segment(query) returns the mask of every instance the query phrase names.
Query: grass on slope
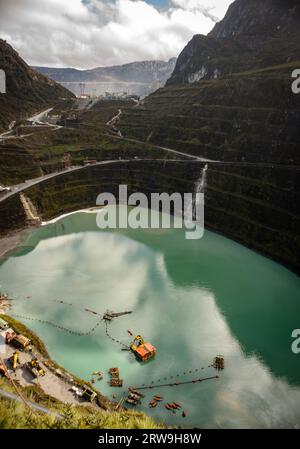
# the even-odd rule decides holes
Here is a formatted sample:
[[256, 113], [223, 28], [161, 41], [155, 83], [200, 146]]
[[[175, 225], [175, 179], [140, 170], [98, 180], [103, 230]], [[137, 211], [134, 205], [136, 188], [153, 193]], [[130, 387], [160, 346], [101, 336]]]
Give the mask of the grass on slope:
[[45, 357], [49, 357], [49, 355], [46, 348], [44, 344], [37, 335], [20, 322], [9, 316], [1, 313], [0, 318], [4, 319], [16, 332], [21, 334], [30, 339], [38, 351]]
[[26, 406], [22, 403], [15, 402], [7, 399], [0, 398], [0, 429], [57, 429], [139, 429], [156, 429], [165, 428], [165, 426], [155, 423], [151, 418], [147, 417], [144, 413], [132, 411], [122, 411], [118, 412], [104, 411], [95, 411], [95, 409], [81, 406], [67, 406], [61, 403], [60, 409], [56, 406], [56, 410], [64, 417], [60, 419], [52, 415], [46, 415], [38, 413], [30, 412]]

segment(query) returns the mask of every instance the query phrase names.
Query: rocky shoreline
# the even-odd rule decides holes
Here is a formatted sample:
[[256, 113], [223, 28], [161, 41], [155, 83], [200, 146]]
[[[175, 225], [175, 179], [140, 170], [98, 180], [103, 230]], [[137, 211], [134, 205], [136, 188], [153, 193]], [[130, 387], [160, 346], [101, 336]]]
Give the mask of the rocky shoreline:
[[20, 244], [24, 241], [25, 235], [26, 232], [28, 228], [26, 226], [24, 229], [18, 230], [13, 231], [5, 235], [0, 238], [0, 259], [6, 257], [12, 252], [17, 249]]
[[[22, 323], [6, 314], [0, 314], [0, 317], [6, 321], [10, 325], [12, 329], [30, 339], [34, 348], [34, 355], [37, 356], [46, 372], [45, 377], [41, 377], [35, 385], [31, 377], [25, 372], [22, 374], [17, 371], [9, 375], [14, 376], [14, 380], [23, 388], [37, 386], [43, 390], [45, 394], [51, 396], [55, 399], [66, 404], [82, 405], [87, 406], [87, 405], [105, 410], [116, 410], [116, 403], [110, 400], [95, 389], [89, 382], [79, 378], [72, 374], [52, 360], [43, 341], [35, 333]], [[92, 404], [86, 400], [84, 402], [81, 398], [77, 398], [74, 394], [71, 387], [73, 384], [82, 389], [85, 385], [96, 392], [96, 403]], [[32, 356], [23, 351], [20, 355], [22, 362], [27, 363]], [[12, 347], [6, 345], [6, 355], [8, 358], [12, 356], [14, 351]]]

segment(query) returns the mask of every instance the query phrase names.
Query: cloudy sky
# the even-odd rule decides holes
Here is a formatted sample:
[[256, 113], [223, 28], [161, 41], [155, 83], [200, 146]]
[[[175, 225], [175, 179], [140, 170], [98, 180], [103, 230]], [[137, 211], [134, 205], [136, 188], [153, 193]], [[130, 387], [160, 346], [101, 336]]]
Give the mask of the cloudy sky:
[[0, 0], [0, 37], [8, 41], [30, 65], [44, 65], [56, 67], [65, 67], [88, 68], [126, 63], [139, 60], [160, 59], [166, 60], [178, 54], [194, 34], [207, 34], [218, 20], [223, 17], [232, 0]]

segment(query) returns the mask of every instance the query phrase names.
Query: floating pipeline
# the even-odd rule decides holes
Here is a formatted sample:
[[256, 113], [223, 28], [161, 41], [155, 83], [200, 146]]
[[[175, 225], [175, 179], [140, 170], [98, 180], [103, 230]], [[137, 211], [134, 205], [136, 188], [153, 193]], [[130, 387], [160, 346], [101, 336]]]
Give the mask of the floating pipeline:
[[[131, 350], [129, 346], [117, 339], [111, 336], [108, 331], [108, 322], [103, 319], [103, 315], [96, 323], [92, 328], [85, 332], [76, 331], [46, 320], [43, 320], [38, 318], [15, 314], [11, 314], [11, 316], [16, 318], [39, 322], [43, 324], [49, 325], [58, 329], [69, 333], [73, 335], [83, 336], [87, 336], [93, 333], [102, 322], [103, 320], [105, 324], [105, 330], [107, 337], [127, 350]], [[160, 382], [161, 378], [156, 381], [151, 381], [150, 385], [141, 384], [143, 386], [133, 388], [136, 390], [149, 389], [163, 387], [169, 386], [169, 387], [182, 385], [185, 384], [193, 384], [208, 380], [214, 379], [218, 379], [220, 376], [210, 376], [212, 377], [201, 378], [188, 381], [178, 381], [170, 383], [162, 384], [155, 384], [155, 382]], [[163, 377], [162, 380], [167, 380], [201, 371], [207, 368], [213, 368], [213, 365], [209, 365], [206, 367], [196, 368], [191, 370], [185, 371], [181, 373], [167, 377]]]
[[[86, 336], [92, 334], [101, 323], [103, 320], [105, 323], [106, 331], [106, 335], [113, 341], [129, 349], [131, 349], [122, 342], [112, 337], [108, 332], [108, 324], [102, 317], [92, 328], [85, 332], [81, 332], [69, 329], [63, 326], [58, 325], [49, 321], [37, 318], [24, 316], [23, 315], [13, 314], [12, 317], [35, 321], [52, 326], [60, 330], [62, 330], [71, 334], [81, 336]], [[129, 390], [135, 391], [137, 395], [144, 396], [138, 391], [142, 390], [165, 387], [171, 387], [183, 385], [194, 384], [206, 381], [215, 379], [219, 379], [219, 375], [204, 378], [200, 378], [186, 381], [180, 381], [162, 384], [155, 384], [153, 380], [148, 386], [144, 384], [139, 387], [130, 387]], [[151, 408], [155, 408], [161, 400], [162, 397], [156, 396], [154, 400], [149, 403]], [[205, 369], [205, 367], [200, 368], [196, 368], [196, 369], [183, 372], [183, 375], [189, 374]], [[168, 409], [174, 408], [173, 412], [174, 412], [182, 407], [179, 404], [175, 403]], [[124, 382], [119, 380], [118, 385], [112, 385], [112, 380], [111, 383], [112, 386], [117, 386], [121, 387]], [[186, 416], [185, 412], [182, 412], [182, 416], [185, 417]], [[213, 367], [214, 366], [209, 364], [207, 368]], [[169, 376], [170, 379], [176, 376]], [[181, 375], [177, 374], [176, 377]], [[161, 380], [159, 378], [158, 382]], [[163, 379], [167, 379], [166, 377]]]
[[219, 379], [219, 376], [217, 375], [215, 376], [213, 376], [204, 378], [196, 379], [188, 381], [183, 381], [165, 384], [156, 384], [152, 385], [152, 384], [145, 386], [138, 387], [134, 387], [135, 390], [140, 390], [157, 388], [162, 387], [169, 387], [182, 385], [187, 384], [193, 384], [206, 381], [209, 380], [215, 379]]
[[67, 328], [65, 327], [49, 321], [40, 319], [38, 318], [31, 317], [15, 314], [10, 314], [11, 317], [22, 319], [39, 322], [43, 324], [49, 325], [58, 329], [69, 333], [74, 335], [83, 336], [87, 336], [93, 333], [100, 324], [102, 322], [103, 318], [102, 318], [98, 321], [96, 323], [92, 328], [85, 332], [81, 332]]
[[124, 343], [116, 339], [109, 334], [108, 329], [108, 323], [109, 322], [105, 321], [105, 325], [106, 329], [105, 330], [107, 337], [111, 339], [113, 342], [117, 343], [122, 346], [124, 346], [122, 347], [127, 349], [125, 350], [130, 350], [130, 347]]
[[[103, 317], [103, 314], [96, 311], [92, 310], [88, 308], [84, 308], [83, 306], [79, 306], [72, 303], [67, 302], [63, 300], [57, 299], [53, 299], [55, 300], [44, 300], [44, 302], [54, 303], [63, 305], [79, 309], [82, 313], [83, 312], [99, 316]], [[23, 301], [28, 301], [34, 299], [30, 296], [25, 297], [27, 298], [19, 298], [18, 301], [22, 300]]]
[[[57, 300], [49, 300], [46, 302], [53, 302], [67, 306], [72, 307], [79, 309], [83, 312], [95, 315], [101, 317], [99, 321], [89, 331], [85, 332], [81, 332], [73, 330], [49, 321], [37, 318], [20, 315], [14, 314], [9, 314], [13, 317], [24, 319], [32, 321], [37, 321], [43, 324], [46, 324], [56, 328], [74, 335], [85, 336], [89, 335], [94, 332], [101, 322], [105, 321], [106, 325], [106, 335], [113, 341], [123, 346], [123, 350], [130, 350], [129, 346], [114, 338], [108, 333], [107, 323], [104, 318], [106, 314], [101, 314], [95, 311], [88, 308], [84, 308], [65, 301], [56, 299]], [[116, 317], [131, 313], [133, 312], [124, 312], [116, 313], [112, 312], [113, 317]], [[31, 295], [25, 298], [21, 298], [23, 301], [31, 299]]]
[[[202, 367], [193, 369], [176, 374], [169, 376], [165, 376], [160, 379], [158, 379], [155, 381], [151, 381], [150, 384], [151, 385], [155, 383], [156, 382], [160, 382], [164, 380], [165, 381], [183, 376], [185, 376], [191, 374], [196, 373], [209, 368], [214, 368], [214, 366], [213, 365], [209, 365], [206, 367]], [[145, 387], [146, 385], [147, 384], [142, 384], [142, 387]], [[175, 384], [178, 384], [178, 382], [175, 382]]]
[[[67, 328], [64, 326], [45, 320], [39, 318], [26, 316], [17, 314], [10, 314], [11, 317], [32, 321], [34, 321], [54, 327], [62, 331], [64, 331], [71, 334], [81, 336], [87, 336], [93, 333], [96, 329], [101, 323], [103, 321], [105, 322], [106, 326], [106, 333], [107, 337], [111, 339], [113, 342], [117, 343], [127, 350], [130, 350], [130, 347], [124, 343], [113, 337], [109, 334], [108, 329], [108, 323], [104, 320], [102, 315], [98, 314], [97, 315], [101, 317], [92, 328], [85, 332], [82, 332]], [[87, 311], [89, 311], [88, 308]]]

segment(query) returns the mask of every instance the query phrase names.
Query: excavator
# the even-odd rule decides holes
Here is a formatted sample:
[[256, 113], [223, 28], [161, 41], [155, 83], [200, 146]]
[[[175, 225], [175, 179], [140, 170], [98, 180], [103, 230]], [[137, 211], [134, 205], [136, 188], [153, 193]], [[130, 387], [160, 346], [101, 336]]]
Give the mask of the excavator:
[[36, 358], [35, 358], [28, 362], [27, 367], [34, 377], [45, 376], [46, 373], [39, 363], [38, 359]]
[[134, 339], [131, 345], [131, 349], [134, 349], [139, 346], [143, 344], [144, 344], [144, 340], [142, 336], [141, 335], [137, 335]]

